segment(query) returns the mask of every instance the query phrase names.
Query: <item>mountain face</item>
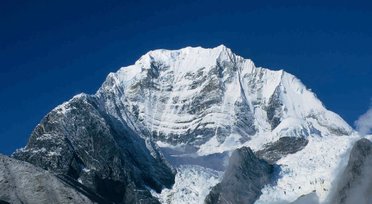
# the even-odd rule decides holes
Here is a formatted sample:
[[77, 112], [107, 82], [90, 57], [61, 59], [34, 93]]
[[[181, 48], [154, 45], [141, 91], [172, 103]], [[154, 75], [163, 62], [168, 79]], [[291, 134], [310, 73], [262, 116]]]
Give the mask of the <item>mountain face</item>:
[[367, 204], [372, 202], [372, 174], [370, 173], [372, 164], [372, 142], [367, 139], [362, 139], [357, 141], [353, 147], [350, 154], [348, 163], [344, 171], [340, 176], [338, 183], [336, 186], [336, 191], [331, 202], [343, 204], [348, 203], [354, 203]]
[[[115, 73], [110, 73], [101, 87], [94, 95], [81, 94], [57, 107], [46, 116], [34, 130], [26, 147], [14, 153], [13, 157], [27, 162], [67, 178], [72, 182], [78, 183], [110, 202], [121, 203], [159, 203], [203, 203], [206, 197], [214, 199], [213, 195], [230, 198], [233, 192], [227, 192], [224, 186], [247, 187], [246, 195], [252, 195], [248, 202], [265, 203], [291, 203], [303, 195], [311, 194], [323, 203], [329, 195], [329, 191], [338, 171], [347, 165], [342, 160], [349, 150], [357, 137], [352, 129], [336, 114], [327, 110], [311, 91], [306, 88], [296, 77], [281, 70], [277, 71], [256, 67], [252, 61], [236, 55], [229, 49], [222, 45], [212, 49], [186, 47], [179, 50], [157, 50], [148, 52], [132, 65], [120, 69]], [[226, 178], [226, 174], [245, 177], [249, 184], [238, 184], [235, 179]], [[251, 175], [245, 175], [245, 169], [253, 175], [265, 175], [255, 187], [252, 183], [258, 183]], [[231, 156], [241, 162], [231, 167], [228, 162]], [[266, 173], [275, 165], [274, 171], [268, 180]]]
[[274, 171], [274, 167], [263, 160], [261, 160], [247, 147], [242, 147], [233, 152], [229, 160], [229, 164], [220, 183], [213, 187], [205, 201], [206, 204], [223, 204], [234, 203], [238, 204], [253, 203], [261, 194], [261, 190], [265, 185], [270, 183], [270, 180]]
[[65, 184], [50, 173], [25, 162], [20, 161], [1, 155], [0, 156], [0, 203], [4, 204], [41, 203], [93, 203], [88, 197]]
[[152, 51], [144, 55], [132, 66], [121, 68], [118, 72], [110, 74], [96, 95], [104, 101], [105, 111], [119, 120], [127, 122], [141, 135], [169, 145], [184, 145], [194, 149], [200, 155], [204, 155], [234, 150], [237, 146], [258, 140], [264, 134], [273, 132], [276, 137], [272, 138], [265, 137], [265, 141], [269, 139], [273, 140], [282, 136], [337, 135], [347, 135], [351, 133], [351, 128], [337, 115], [326, 110], [321, 103], [311, 91], [307, 90], [301, 82], [293, 76], [283, 71], [273, 71], [262, 68], [256, 68], [251, 60], [245, 59], [232, 53], [230, 49], [220, 46], [213, 49], [194, 48], [190, 47], [175, 51], [163, 50]]
[[96, 97], [82, 94], [77, 96], [49, 113], [34, 130], [26, 147], [14, 153], [13, 157], [21, 160], [26, 161], [55, 173], [65, 175], [74, 179], [111, 202], [120, 203], [134, 203], [139, 200], [148, 203], [159, 203], [151, 195], [147, 188], [151, 188], [159, 192], [165, 187], [170, 188], [174, 182], [174, 172], [168, 165], [151, 141], [142, 139], [136, 134], [124, 123], [119, 122], [101, 110], [99, 102]]

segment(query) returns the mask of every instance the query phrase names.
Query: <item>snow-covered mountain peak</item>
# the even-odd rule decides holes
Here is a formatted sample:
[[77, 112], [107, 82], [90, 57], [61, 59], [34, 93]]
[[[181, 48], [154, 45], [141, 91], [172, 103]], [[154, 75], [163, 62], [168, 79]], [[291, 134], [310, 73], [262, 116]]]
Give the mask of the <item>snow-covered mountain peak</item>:
[[161, 49], [150, 51], [137, 60], [135, 64], [136, 65], [144, 69], [150, 69], [154, 67], [154, 63], [160, 64], [158, 63], [164, 64], [164, 66], [170, 66], [178, 69], [176, 70], [182, 73], [186, 72], [197, 71], [197, 69], [202, 67], [209, 68], [215, 64], [220, 61], [233, 61], [237, 58], [241, 58], [232, 53], [231, 49], [230, 49], [223, 45], [214, 48], [188, 47], [177, 50], [169, 50]]
[[223, 45], [219, 45], [219, 46], [212, 48], [204, 48], [199, 46], [197, 47], [191, 47], [191, 46], [175, 50], [160, 49], [152, 50], [143, 55], [136, 63], [141, 62], [143, 59], [148, 58], [158, 60], [162, 58], [163, 57], [171, 59], [177, 59], [178, 56], [183, 57], [187, 56], [191, 57], [194, 56], [198, 56], [203, 55], [205, 59], [206, 58], [217, 58], [222, 54], [232, 54], [232, 53], [231, 49]]
[[[282, 70], [272, 70], [255, 66], [252, 61], [236, 55], [228, 48], [222, 45], [215, 48], [189, 47], [177, 50], [156, 50], [148, 52], [133, 64], [108, 75], [104, 83], [95, 95], [80, 94], [52, 110], [35, 129], [28, 145], [15, 153], [15, 157], [58, 172], [66, 172], [85, 185], [95, 188], [102, 180], [91, 183], [91, 178], [104, 179], [111, 174], [113, 181], [125, 179], [134, 180], [137, 186], [134, 190], [145, 194], [138, 195], [153, 200], [149, 191], [162, 202], [171, 203], [202, 203], [207, 195], [216, 198], [208, 192], [223, 192], [217, 188], [230, 183], [229, 178], [222, 179], [223, 172], [231, 165], [228, 159], [237, 149], [247, 150], [238, 161], [232, 160], [237, 168], [243, 160], [248, 167], [261, 163], [270, 170], [263, 176], [275, 179], [260, 184], [255, 191], [256, 203], [290, 203], [300, 196], [314, 192], [321, 203], [329, 197], [329, 190], [339, 170], [344, 168], [345, 164], [342, 160], [355, 140], [359, 138], [345, 121], [336, 114], [326, 109], [313, 92], [294, 76]], [[172, 165], [178, 172], [172, 189], [161, 191], [163, 187], [171, 188], [174, 180], [174, 169], [168, 165]], [[133, 177], [122, 177], [122, 170], [127, 167], [126, 172], [133, 172]], [[125, 199], [134, 199], [130, 190]], [[246, 168], [252, 175], [256, 175], [253, 168]], [[113, 197], [109, 194], [104, 194], [108, 199]], [[210, 190], [217, 183], [215, 191]]]
[[[101, 98], [107, 112], [131, 125], [142, 135], [170, 145], [191, 145], [201, 155], [232, 150], [247, 143], [260, 144], [276, 140], [283, 136], [294, 136], [305, 137], [309, 136], [346, 135], [351, 133], [351, 128], [337, 115], [327, 110], [314, 94], [303, 85], [301, 81], [294, 76], [281, 70], [275, 71], [263, 68], [257, 68], [252, 61], [236, 55], [228, 48], [222, 45], [211, 49], [196, 47], [188, 47], [177, 50], [157, 50], [151, 51], [142, 56], [134, 65], [121, 68], [117, 73], [111, 73], [96, 95]], [[295, 125], [289, 121], [296, 121]]]
[[[141, 75], [145, 75], [149, 72], [155, 78], [158, 74], [166, 69], [171, 68], [171, 75], [177, 75], [178, 78], [182, 78], [187, 74], [191, 75], [203, 69], [205, 71], [209, 70], [218, 64], [225, 61], [233, 63], [240, 61], [240, 63], [245, 64], [243, 67], [247, 68], [246, 72], [250, 72], [254, 66], [253, 62], [236, 55], [230, 49], [223, 45], [221, 45], [214, 48], [188, 47], [176, 50], [157, 49], [148, 52], [142, 56], [132, 65], [120, 69], [115, 73], [110, 73], [107, 78], [106, 82], [111, 81], [118, 85], [124, 86], [135, 77], [139, 77]], [[101, 88], [110, 88], [104, 86]], [[170, 74], [168, 71], [166, 74]]]

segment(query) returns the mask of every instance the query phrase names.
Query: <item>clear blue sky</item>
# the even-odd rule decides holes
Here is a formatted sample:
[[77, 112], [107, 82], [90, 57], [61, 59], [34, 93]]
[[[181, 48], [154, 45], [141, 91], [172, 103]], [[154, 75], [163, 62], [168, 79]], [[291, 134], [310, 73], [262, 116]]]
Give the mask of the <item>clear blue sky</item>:
[[275, 69], [283, 69], [299, 77], [308, 87], [312, 89], [329, 109], [339, 114], [351, 125], [369, 107], [372, 93], [372, 4], [367, 1], [320, 1], [265, 1], [141, 1], [80, 1], [76, 0], [38, 1], [0, 0], [0, 152], [8, 154], [25, 145], [32, 130], [42, 118], [46, 114], [54, 107], [81, 92], [94, 93], [103, 81], [108, 73], [116, 70], [120, 67], [134, 63], [136, 59], [149, 50], [158, 48], [175, 49], [190, 46], [212, 47], [224, 44], [243, 57], [250, 58], [259, 66]]

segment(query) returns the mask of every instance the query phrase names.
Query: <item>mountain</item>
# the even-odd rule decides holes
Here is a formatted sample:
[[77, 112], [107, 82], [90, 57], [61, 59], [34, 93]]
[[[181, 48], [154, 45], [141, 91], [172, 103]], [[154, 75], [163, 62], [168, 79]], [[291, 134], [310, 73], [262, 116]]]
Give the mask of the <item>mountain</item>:
[[[245, 173], [235, 168], [240, 166], [255, 173], [254, 165], [264, 163], [261, 169], [270, 169], [270, 174], [265, 176], [260, 185], [247, 187], [247, 194], [254, 195], [250, 201], [258, 203], [291, 203], [307, 193], [318, 197], [320, 202], [325, 202], [340, 170], [346, 167], [346, 159], [353, 144], [359, 137], [341, 117], [325, 108], [312, 91], [308, 89], [294, 76], [282, 70], [272, 70], [255, 66], [252, 61], [236, 55], [228, 48], [222, 45], [211, 49], [196, 47], [189, 47], [178, 50], [156, 50], [148, 52], [133, 64], [108, 75], [104, 83], [94, 95], [80, 94], [52, 110], [34, 130], [26, 147], [16, 151], [13, 157], [55, 173], [67, 176], [110, 202], [123, 203], [134, 203], [139, 201], [149, 203], [203, 203], [207, 195], [217, 195], [231, 197], [231, 192], [225, 192], [223, 185], [238, 187], [245, 186], [226, 177]], [[242, 163], [232, 165], [228, 163], [234, 155], [240, 155], [237, 160]], [[245, 175], [246, 182], [257, 182], [249, 175]], [[241, 155], [235, 151], [245, 152]]]
[[364, 138], [357, 141], [353, 147], [350, 154], [347, 166], [340, 176], [338, 182], [335, 186], [335, 192], [332, 198], [331, 203], [338, 203], [342, 204], [353, 203], [367, 204], [372, 202], [372, 175], [370, 171], [372, 163], [372, 142]]
[[28, 163], [16, 160], [0, 154], [0, 203], [5, 204], [9, 203], [13, 204], [30, 203], [95, 203], [90, 198], [64, 183], [52, 174], [42, 169], [36, 167]]
[[[105, 111], [117, 118], [131, 124], [133, 129], [142, 135], [163, 143], [173, 145], [187, 145], [199, 155], [204, 155], [232, 150], [248, 141], [255, 142], [264, 137], [264, 141], [273, 140], [282, 136], [299, 135], [307, 136], [311, 134], [326, 135], [347, 135], [351, 133], [351, 129], [338, 115], [326, 110], [320, 101], [296, 77], [281, 70], [273, 71], [262, 68], [256, 68], [252, 61], [233, 54], [230, 49], [222, 45], [213, 49], [193, 48], [189, 47], [176, 51], [162, 50], [151, 51], [140, 58], [134, 65], [122, 68], [117, 73], [110, 73], [106, 80], [95, 95], [104, 100]], [[269, 138], [264, 134], [273, 132], [277, 137]]]
[[111, 202], [118, 203], [134, 203], [139, 200], [146, 203], [159, 203], [151, 195], [147, 188], [151, 188], [159, 192], [165, 187], [170, 188], [174, 182], [174, 171], [167, 163], [151, 141], [143, 139], [136, 134], [124, 123], [118, 121], [100, 109], [100, 104], [96, 97], [82, 94], [75, 97], [68, 102], [50, 112], [34, 130], [26, 147], [17, 151], [13, 154], [14, 158], [28, 162], [55, 173], [67, 176], [82, 184]]
[[214, 187], [212, 189], [206, 198], [205, 203], [208, 204], [237, 203], [235, 204], [254, 203], [261, 194], [261, 190], [265, 185], [270, 183], [271, 175], [274, 171], [274, 167], [263, 160], [260, 160], [252, 151], [249, 147], [242, 147], [233, 152], [229, 160], [229, 164], [224, 173], [224, 176], [221, 182]]

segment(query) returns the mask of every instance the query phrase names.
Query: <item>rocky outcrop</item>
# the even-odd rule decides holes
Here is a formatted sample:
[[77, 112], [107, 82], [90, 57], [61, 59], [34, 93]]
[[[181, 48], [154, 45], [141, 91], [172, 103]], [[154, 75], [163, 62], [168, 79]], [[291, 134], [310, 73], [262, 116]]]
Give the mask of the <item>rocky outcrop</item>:
[[25, 162], [13, 159], [6, 156], [0, 155], [0, 203], [4, 204], [8, 203], [17, 204], [28, 203], [32, 204], [55, 203], [65, 204], [74, 203], [84, 203], [86, 204], [99, 202], [100, 203], [105, 203], [97, 197], [92, 200], [87, 196], [65, 183], [49, 172]]
[[270, 123], [271, 129], [275, 129], [280, 123], [283, 117], [282, 114], [283, 104], [280, 98], [281, 93], [280, 86], [278, 86], [275, 90], [273, 94], [270, 98], [268, 102], [268, 106], [266, 107], [266, 111], [268, 122]]
[[272, 164], [279, 160], [281, 158], [289, 154], [292, 154], [297, 152], [301, 150], [308, 144], [308, 140], [306, 138], [302, 137], [283, 137], [278, 140], [278, 141], [271, 143], [266, 144], [264, 148], [263, 149], [256, 152], [256, 155], [261, 158]]
[[331, 203], [348, 204], [358, 203], [361, 204], [367, 204], [372, 203], [372, 175], [371, 171], [372, 165], [372, 142], [366, 139], [359, 139], [355, 144], [352, 149], [350, 154], [348, 163], [346, 168], [340, 176], [339, 181], [335, 188], [335, 193], [332, 199]]
[[165, 187], [170, 188], [174, 182], [174, 172], [167, 164], [152, 142], [141, 138], [124, 123], [118, 121], [101, 111], [97, 98], [86, 95], [79, 95], [49, 113], [34, 130], [26, 147], [14, 153], [13, 157], [33, 164], [49, 171], [66, 176], [80, 182], [94, 192], [112, 202], [119, 203], [135, 203], [140, 200], [147, 203], [159, 203], [151, 195], [147, 188], [151, 188], [159, 192]]
[[261, 194], [261, 189], [270, 182], [270, 179], [273, 172], [273, 166], [269, 164], [265, 161], [257, 158], [250, 148], [246, 147], [242, 147], [242, 148], [235, 150], [229, 160], [229, 164], [220, 183], [213, 187], [211, 191], [205, 200], [205, 204], [225, 204], [229, 203], [240, 204], [247, 204], [254, 203]]
[[319, 199], [315, 191], [313, 192], [312, 192], [308, 194], [300, 196], [300, 197], [290, 204], [319, 204]]

